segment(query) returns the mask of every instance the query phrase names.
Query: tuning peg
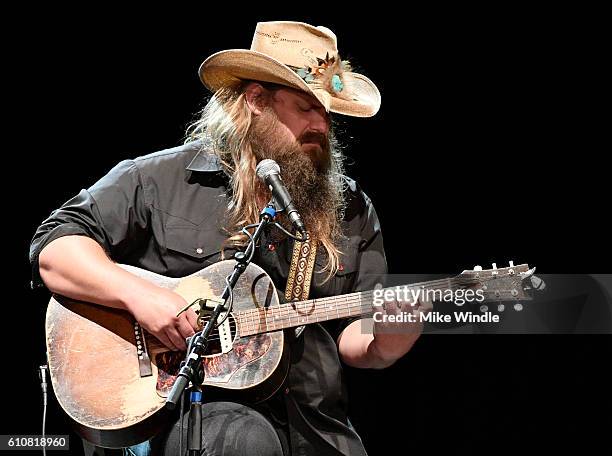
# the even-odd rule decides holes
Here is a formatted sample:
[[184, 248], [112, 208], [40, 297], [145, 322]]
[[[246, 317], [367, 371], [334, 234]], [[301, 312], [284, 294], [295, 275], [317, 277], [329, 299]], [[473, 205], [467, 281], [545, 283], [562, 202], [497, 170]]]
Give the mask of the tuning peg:
[[496, 263], [492, 263], [492, 269], [495, 270], [497, 269], [497, 267]]
[[514, 267], [514, 263], [511, 259], [509, 262], [509, 266], [512, 267]]
[[505, 305], [503, 304], [499, 304], [497, 307], [498, 312], [503, 312], [505, 309]]
[[517, 311], [522, 311], [523, 309], [523, 305], [520, 303], [515, 303], [514, 306], [514, 310]]
[[482, 266], [476, 265], [473, 270], [476, 271], [481, 271], [483, 270]]
[[488, 310], [488, 306], [486, 305], [481, 305], [479, 309], [481, 311], [479, 312], [486, 313]]

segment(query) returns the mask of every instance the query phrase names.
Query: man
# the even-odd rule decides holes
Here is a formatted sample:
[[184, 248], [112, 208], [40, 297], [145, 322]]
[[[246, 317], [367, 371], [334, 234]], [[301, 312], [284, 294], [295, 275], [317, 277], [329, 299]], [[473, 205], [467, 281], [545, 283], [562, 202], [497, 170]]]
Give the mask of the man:
[[[131, 264], [166, 276], [179, 277], [191, 274], [246, 246], [241, 227], [258, 221], [260, 211], [270, 199], [270, 191], [255, 177], [256, 164], [267, 157], [279, 163], [282, 177], [317, 249], [309, 297], [319, 297], [372, 289], [387, 269], [378, 219], [371, 202], [354, 181], [342, 175], [342, 158], [331, 133], [330, 112], [359, 117], [373, 116], [380, 107], [380, 95], [375, 85], [339, 58], [335, 36], [329, 29], [296, 22], [258, 23], [250, 50], [227, 50], [212, 55], [200, 66], [200, 78], [214, 94], [183, 146], [120, 163], [102, 179], [55, 211], [36, 231], [31, 249], [35, 283], [46, 285], [51, 292], [100, 305], [127, 310], [147, 330], [171, 350], [186, 350], [185, 340], [197, 327], [197, 316], [192, 310], [176, 315], [187, 304], [181, 296], [135, 276], [115, 263]], [[206, 454], [366, 454], [361, 441], [348, 420], [340, 360], [354, 367], [384, 368], [408, 352], [420, 333], [387, 334], [377, 322], [373, 334], [362, 331], [362, 322], [354, 319], [321, 325], [310, 325], [292, 340], [291, 370], [282, 390], [263, 404], [253, 407], [232, 402], [212, 402], [204, 405], [203, 438]], [[280, 290], [286, 289], [294, 242], [273, 229], [266, 233], [252, 260], [266, 271]], [[176, 454], [179, 428], [169, 425], [168, 432], [128, 451]], [[401, 312], [409, 309], [395, 306], [388, 312]]]

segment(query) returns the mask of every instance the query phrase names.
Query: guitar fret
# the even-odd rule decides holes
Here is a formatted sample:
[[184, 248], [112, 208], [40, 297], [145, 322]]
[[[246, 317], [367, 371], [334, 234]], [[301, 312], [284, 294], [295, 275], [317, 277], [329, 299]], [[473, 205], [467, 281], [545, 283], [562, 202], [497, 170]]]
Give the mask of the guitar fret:
[[[314, 309], [314, 305], [308, 305], [307, 302], [304, 302], [304, 311], [305, 317], [309, 323], [311, 319], [314, 315], [316, 317], [316, 313], [314, 312], [310, 312], [310, 310]], [[312, 323], [316, 322], [317, 320], [315, 319]], [[308, 301], [314, 303], [314, 300], [310, 301]]]
[[250, 328], [255, 334], [255, 325], [254, 312], [251, 312], [251, 319]]
[[[283, 319], [283, 328], [285, 324], [285, 322], [284, 324], [285, 318], [288, 322], [289, 326], [293, 326], [293, 324], [291, 320], [291, 314], [289, 310], [286, 305], [285, 303], [282, 307], [283, 311], [282, 311], [281, 315]], [[281, 307], [281, 305], [278, 306]]]
[[299, 303], [297, 304], [296, 305], [298, 316], [298, 320], [300, 324], [302, 324], [306, 323], [303, 312], [304, 312], [304, 304], [302, 301], [301, 307]]
[[280, 303], [279, 304], [279, 305], [273, 309], [275, 325], [275, 329], [276, 329], [276, 325], [279, 321], [280, 315], [280, 308], [281, 310]]

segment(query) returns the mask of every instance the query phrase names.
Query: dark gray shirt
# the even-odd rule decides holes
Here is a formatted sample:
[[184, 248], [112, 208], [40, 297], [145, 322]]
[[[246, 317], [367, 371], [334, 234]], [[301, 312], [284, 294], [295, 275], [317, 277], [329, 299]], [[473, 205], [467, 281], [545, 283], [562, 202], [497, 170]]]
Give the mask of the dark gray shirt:
[[[201, 143], [192, 143], [120, 163], [90, 188], [81, 192], [52, 213], [36, 231], [31, 246], [30, 257], [33, 268], [33, 287], [43, 286], [38, 269], [38, 258], [42, 249], [52, 241], [65, 235], [83, 235], [95, 239], [115, 262], [136, 266], [169, 277], [186, 276], [222, 259], [228, 202], [228, 177], [223, 171], [216, 156], [201, 148]], [[347, 398], [336, 343], [338, 335], [352, 320], [342, 320], [308, 326], [302, 335], [292, 343], [292, 363], [286, 386], [270, 403], [272, 408], [283, 402], [289, 411], [289, 425], [293, 450], [298, 454], [334, 454], [334, 448], [345, 454], [365, 454], [360, 439], [350, 426], [347, 417]], [[371, 289], [386, 271], [386, 262], [378, 219], [372, 203], [354, 180], [347, 178], [347, 206], [342, 226], [346, 238], [339, 247], [342, 252], [339, 271], [328, 281], [323, 280], [325, 273], [313, 273], [310, 297], [315, 298]], [[268, 273], [279, 290], [285, 289], [293, 242], [287, 239], [270, 248], [270, 242], [264, 239], [253, 260]], [[322, 268], [326, 259], [324, 253], [318, 253], [315, 271]], [[231, 258], [233, 251], [225, 249], [225, 258]], [[284, 416], [284, 410], [277, 416]]]

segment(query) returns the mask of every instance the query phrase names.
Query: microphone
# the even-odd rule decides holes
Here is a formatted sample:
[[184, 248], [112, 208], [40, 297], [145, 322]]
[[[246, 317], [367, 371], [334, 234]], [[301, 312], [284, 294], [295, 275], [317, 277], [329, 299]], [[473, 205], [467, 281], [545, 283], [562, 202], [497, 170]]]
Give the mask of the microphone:
[[269, 188], [272, 192], [272, 196], [279, 211], [285, 211], [296, 230], [300, 232], [305, 237], [306, 235], [306, 229], [299, 213], [293, 204], [292, 200], [280, 176], [280, 167], [274, 160], [268, 159], [264, 159], [256, 166], [256, 174]]

